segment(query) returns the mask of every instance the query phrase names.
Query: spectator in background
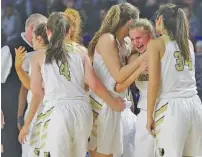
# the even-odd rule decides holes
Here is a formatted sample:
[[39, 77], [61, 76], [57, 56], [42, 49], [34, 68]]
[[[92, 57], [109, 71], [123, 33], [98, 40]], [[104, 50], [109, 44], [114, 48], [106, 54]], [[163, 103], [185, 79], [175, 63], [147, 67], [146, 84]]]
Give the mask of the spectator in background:
[[106, 15], [108, 10], [107, 8], [102, 8], [100, 11], [100, 21], [102, 22]]
[[83, 0], [82, 6], [80, 12], [83, 24], [83, 29], [84, 33], [90, 33], [92, 36], [91, 31], [92, 33], [92, 27], [94, 27], [93, 25], [98, 21], [94, 21], [95, 17], [98, 18], [97, 14], [98, 15], [97, 9], [94, 9], [93, 4], [92, 6], [91, 0]]
[[[103, 4], [99, 9], [99, 15], [92, 17], [93, 19], [91, 23], [92, 30], [91, 34], [93, 37], [94, 33], [94, 32], [98, 31], [98, 30], [101, 25], [103, 20], [106, 15], [109, 8], [107, 7], [110, 5], [105, 5]], [[94, 24], [92, 23], [95, 22]]]
[[144, 14], [145, 18], [150, 19], [151, 19], [156, 11], [159, 7], [159, 2], [158, 4], [157, 0], [147, 0], [147, 4], [146, 2], [145, 7]]
[[202, 41], [197, 41], [196, 44], [196, 53], [201, 53], [202, 55]]
[[64, 5], [68, 8], [75, 8], [76, 4], [76, 0], [62, 0]]
[[65, 10], [65, 9], [69, 8], [73, 8], [73, 10], [76, 6], [76, 0], [54, 0], [49, 2], [51, 3], [48, 5], [48, 14], [51, 14], [53, 12], [64, 12]]
[[140, 13], [140, 17], [145, 17], [145, 12], [147, 11], [146, 8], [145, 4], [147, 3], [147, 0], [127, 0], [127, 2], [128, 2], [137, 7], [138, 7], [138, 8], [141, 12]]
[[[199, 18], [201, 26], [202, 26], [202, 16], [201, 12], [202, 8], [202, 1], [200, 0], [199, 0], [196, 2], [197, 6], [196, 4], [197, 7], [196, 8], [195, 15]], [[200, 32], [199, 36], [202, 36], [202, 27], [200, 27]]]
[[190, 30], [190, 34], [191, 38], [193, 38], [198, 35], [199, 35], [200, 29], [200, 22], [199, 20], [195, 15], [192, 10], [188, 5], [184, 5], [183, 8], [184, 11], [186, 15], [189, 22]]
[[197, 86], [198, 94], [201, 100], [202, 100], [202, 41], [197, 41], [196, 46], [195, 66], [195, 70], [196, 82]]
[[13, 5], [10, 3], [6, 5], [4, 14], [2, 18], [2, 26], [1, 24], [2, 29], [3, 30], [1, 30], [4, 35], [5, 39], [5, 44], [6, 44], [10, 45], [8, 44], [16, 41], [16, 40], [20, 35], [21, 26], [21, 22], [19, 14], [15, 9]]

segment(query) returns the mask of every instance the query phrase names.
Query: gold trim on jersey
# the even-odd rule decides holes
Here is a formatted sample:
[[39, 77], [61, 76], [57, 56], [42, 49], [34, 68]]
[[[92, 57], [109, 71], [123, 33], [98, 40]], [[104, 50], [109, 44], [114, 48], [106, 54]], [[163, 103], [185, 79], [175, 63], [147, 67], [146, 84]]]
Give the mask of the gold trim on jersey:
[[140, 75], [137, 80], [138, 81], [149, 81], [149, 74], [147, 73], [144, 73], [140, 74]]
[[155, 112], [155, 117], [157, 117], [163, 113], [167, 110], [167, 107], [168, 103], [167, 103], [164, 105], [159, 109]]
[[164, 116], [162, 117], [155, 122], [155, 126], [156, 128], [162, 124], [164, 120]]
[[45, 144], [46, 144], [44, 140], [42, 144], [41, 142], [40, 149], [44, 148]]
[[38, 142], [37, 138], [36, 140], [34, 140], [30, 141], [30, 145], [32, 146]]
[[38, 132], [34, 132], [33, 136], [31, 137], [34, 138], [35, 138], [39, 136], [40, 134], [40, 129]]
[[91, 104], [93, 109], [101, 111], [100, 110], [102, 109], [102, 105], [95, 100], [91, 95], [90, 97], [90, 104]]
[[93, 98], [92, 97], [91, 95], [90, 97], [90, 102], [92, 106], [93, 110], [93, 126], [91, 134], [92, 136], [97, 137], [97, 120], [99, 115], [99, 111], [101, 111], [102, 107], [103, 106], [99, 103]]
[[44, 152], [44, 157], [51, 157], [50, 152]]
[[41, 136], [41, 140], [43, 140], [47, 138], [47, 133], [46, 133]]
[[99, 114], [95, 111], [93, 111], [93, 128], [91, 134], [96, 137], [97, 137], [97, 122], [98, 116]]
[[41, 120], [43, 118], [43, 114], [41, 112], [37, 117], [37, 121]]
[[34, 150], [34, 154], [38, 156], [40, 155], [40, 149], [39, 148], [35, 148]]
[[165, 114], [167, 110], [168, 106], [168, 103], [167, 103], [163, 105], [157, 110], [156, 109], [155, 116], [155, 135], [156, 133], [155, 141], [155, 145], [158, 145], [158, 139], [161, 132], [161, 127], [160, 127], [163, 122], [164, 122]]
[[43, 130], [43, 131], [47, 129], [50, 122], [50, 119], [49, 119], [44, 123]]
[[69, 82], [71, 79], [71, 77], [69, 68], [69, 64], [66, 60], [65, 62], [61, 62], [60, 66], [59, 67], [59, 71], [60, 75], [63, 75]]

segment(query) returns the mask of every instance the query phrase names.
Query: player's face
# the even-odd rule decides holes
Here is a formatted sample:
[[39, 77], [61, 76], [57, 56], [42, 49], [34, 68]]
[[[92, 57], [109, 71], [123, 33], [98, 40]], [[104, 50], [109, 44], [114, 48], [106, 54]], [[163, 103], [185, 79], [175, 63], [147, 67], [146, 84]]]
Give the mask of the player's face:
[[140, 53], [144, 53], [146, 51], [147, 45], [151, 38], [151, 35], [142, 28], [136, 28], [134, 29], [129, 31], [129, 35], [131, 39], [133, 46], [134, 49]]

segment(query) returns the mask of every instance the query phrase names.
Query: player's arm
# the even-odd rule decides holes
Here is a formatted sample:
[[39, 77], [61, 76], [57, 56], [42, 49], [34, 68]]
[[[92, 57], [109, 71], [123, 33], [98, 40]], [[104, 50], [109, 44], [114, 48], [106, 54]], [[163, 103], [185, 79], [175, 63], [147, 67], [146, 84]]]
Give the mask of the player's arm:
[[42, 87], [42, 77], [40, 65], [38, 60], [40, 57], [44, 58], [40, 55], [41, 54], [36, 52], [36, 53], [31, 59], [31, 80], [30, 85], [32, 94], [32, 98], [29, 111], [27, 117], [25, 121], [25, 127], [31, 126], [30, 125], [32, 120], [36, 113], [38, 108], [41, 103], [44, 96], [44, 91]]
[[[132, 74], [132, 75], [129, 76], [125, 81], [121, 83], [117, 83], [115, 87], [115, 91], [120, 92], [124, 91], [126, 89], [131, 85], [133, 84], [135, 80], [139, 77], [141, 73], [145, 71], [147, 68], [147, 62], [143, 62]], [[132, 55], [129, 59], [129, 64], [133, 62], [137, 62], [136, 61], [138, 58], [139, 57], [136, 54]], [[146, 57], [146, 54], [143, 55]]]
[[28, 74], [24, 71], [22, 67], [16, 67], [16, 71], [19, 78], [24, 87], [29, 90], [30, 88], [30, 78]]
[[17, 125], [19, 130], [21, 130], [21, 129], [24, 124], [24, 113], [26, 105], [27, 95], [28, 91], [21, 83], [20, 92], [19, 90], [18, 105], [17, 120]]
[[108, 104], [109, 104], [112, 109], [119, 112], [120, 110], [121, 112], [124, 108], [124, 105], [116, 101], [117, 100], [113, 98], [107, 89], [101, 82], [97, 77], [93, 68], [90, 60], [87, 54], [86, 56], [85, 54], [84, 59], [85, 76], [85, 78], [88, 84], [90, 89], [94, 92]]
[[30, 89], [30, 78], [28, 74], [24, 70], [22, 67], [23, 61], [24, 61], [26, 52], [24, 47], [20, 46], [22, 47], [20, 47], [16, 49], [15, 47], [15, 55], [16, 53], [15, 60], [15, 66], [17, 74], [20, 80], [24, 87], [27, 87], [25, 88]]
[[159, 45], [163, 45], [163, 43], [159, 40], [161, 39], [155, 39], [150, 41], [147, 47], [148, 55], [148, 67], [149, 76], [148, 89], [147, 106], [147, 115], [148, 119], [153, 119], [153, 116], [154, 108], [158, 94], [160, 85], [160, 59], [161, 61], [160, 53], [160, 49]]
[[101, 36], [96, 47], [98, 52], [99, 52], [102, 57], [103, 60], [110, 73], [117, 83], [121, 83], [135, 71], [139, 66], [141, 62], [141, 57], [134, 62], [131, 63], [121, 68], [120, 61], [118, 54], [118, 50], [117, 46], [116, 41], [113, 35], [112, 35], [108, 33]]

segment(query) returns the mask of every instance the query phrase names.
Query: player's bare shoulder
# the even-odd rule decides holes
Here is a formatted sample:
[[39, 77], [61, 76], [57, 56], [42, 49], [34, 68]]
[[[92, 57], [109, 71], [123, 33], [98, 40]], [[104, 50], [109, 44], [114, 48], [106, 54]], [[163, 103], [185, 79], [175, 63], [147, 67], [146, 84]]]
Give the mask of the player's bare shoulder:
[[32, 59], [31, 57], [32, 62], [38, 62], [41, 66], [43, 62], [45, 57], [46, 49], [41, 49], [36, 51], [35, 52], [32, 57]]
[[158, 37], [160, 38], [152, 39], [151, 39], [147, 46], [147, 48], [150, 48], [158, 50], [160, 52], [164, 51], [165, 49], [165, 42], [163, 37]]
[[86, 55], [88, 55], [88, 51], [87, 48], [82, 45], [78, 44], [77, 43], [77, 48], [78, 48], [80, 52]]
[[116, 40], [113, 34], [109, 33], [106, 33], [102, 35], [101, 36], [98, 41], [97, 46], [96, 46], [98, 49], [103, 48], [103, 44], [105, 48], [106, 46], [106, 48], [109, 47], [112, 47], [110, 46], [116, 45]]

